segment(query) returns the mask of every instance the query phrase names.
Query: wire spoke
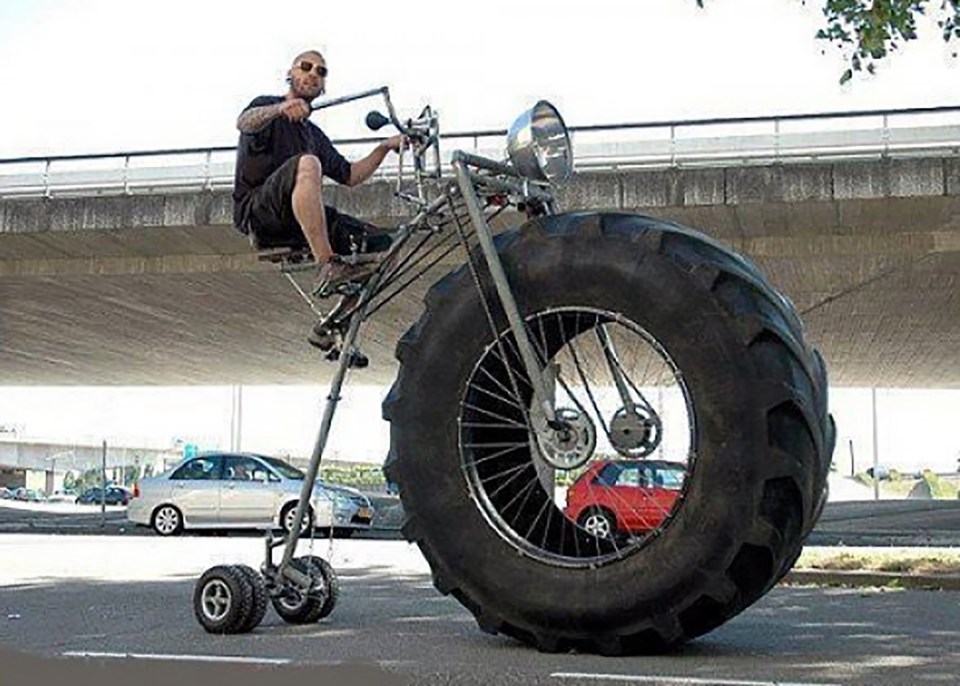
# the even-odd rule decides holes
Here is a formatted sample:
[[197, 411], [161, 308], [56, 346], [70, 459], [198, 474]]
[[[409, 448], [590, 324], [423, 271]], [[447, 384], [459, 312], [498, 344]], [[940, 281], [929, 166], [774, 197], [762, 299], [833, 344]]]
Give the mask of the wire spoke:
[[[617, 471], [605, 472], [607, 464], [637, 470], [644, 461], [632, 457], [614, 458], [610, 421], [624, 404], [654, 411], [643, 391], [653, 377], [673, 379], [686, 403], [690, 442], [684, 466], [667, 467], [683, 483], [695, 458], [692, 406], [679, 373], [657, 341], [620, 314], [585, 308], [555, 308], [526, 317], [524, 325], [540, 368], [531, 371], [542, 374], [557, 405], [575, 409], [606, 438], [572, 470], [563, 474], [555, 467], [541, 466], [540, 445], [528, 417], [533, 384], [511, 329], [498, 326], [494, 337], [467, 383], [471, 401], [460, 406], [476, 413], [462, 415], [460, 425], [463, 468], [474, 486], [478, 506], [486, 511], [490, 524], [522, 551], [548, 563], [557, 558], [587, 565], [616, 561], [642, 548], [671, 518], [684, 496], [663, 490], [656, 471], [638, 470], [636, 489], [632, 487], [633, 473], [620, 476], [621, 486], [604, 485], [617, 479]], [[585, 513], [603, 506], [611, 523], [610, 533], [586, 519]], [[566, 502], [556, 493], [560, 483], [568, 484]], [[665, 429], [649, 439], [663, 443]]]
[[528, 430], [528, 426], [511, 418], [497, 413], [487, 409], [476, 406], [466, 402], [462, 402], [461, 406], [472, 411], [480, 413], [511, 424], [512, 425], [525, 430]]
[[[530, 468], [530, 464], [523, 464], [500, 473], [490, 478], [502, 477], [509, 473], [513, 472], [513, 475], [488, 495], [491, 500], [497, 496], [502, 490], [512, 483], [520, 475], [524, 473], [524, 470]], [[492, 479], [488, 478], [489, 479], [481, 479], [482, 483], [485, 483]]]
[[471, 383], [470, 388], [474, 389], [499, 401], [512, 406], [522, 411], [525, 409], [522, 405], [502, 396], [499, 395], [475, 383]]
[[500, 458], [507, 454], [516, 450], [521, 447], [526, 447], [527, 444], [522, 445], [517, 445], [510, 448], [503, 449], [491, 454], [478, 458], [471, 459], [468, 464], [462, 465], [460, 469], [468, 469], [476, 465], [482, 464], [494, 459]]
[[[499, 389], [508, 395], [512, 393], [512, 390], [503, 385], [503, 383], [487, 370], [484, 367], [479, 370], [488, 378], [496, 384]], [[522, 403], [522, 399], [518, 398], [514, 398], [518, 403]]]

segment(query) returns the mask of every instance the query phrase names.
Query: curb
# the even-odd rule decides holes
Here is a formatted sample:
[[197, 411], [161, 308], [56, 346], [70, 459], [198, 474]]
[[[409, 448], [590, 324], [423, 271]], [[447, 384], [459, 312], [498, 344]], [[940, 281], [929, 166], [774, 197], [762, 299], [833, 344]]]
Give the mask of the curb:
[[937, 575], [905, 574], [888, 572], [822, 570], [793, 570], [784, 577], [783, 583], [797, 585], [822, 585], [829, 586], [901, 588], [917, 590], [931, 590], [960, 591], [960, 575]]

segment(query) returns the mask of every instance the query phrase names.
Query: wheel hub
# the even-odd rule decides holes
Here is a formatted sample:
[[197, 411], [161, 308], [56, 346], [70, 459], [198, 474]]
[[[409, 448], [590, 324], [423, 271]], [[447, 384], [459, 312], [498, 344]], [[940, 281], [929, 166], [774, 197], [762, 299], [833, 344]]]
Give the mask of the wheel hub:
[[547, 427], [537, 432], [537, 440], [541, 455], [550, 466], [563, 470], [575, 469], [586, 463], [592, 455], [596, 446], [596, 432], [592, 422], [584, 413], [572, 408], [557, 408], [556, 413], [557, 428]]
[[611, 445], [619, 454], [630, 457], [642, 457], [651, 454], [660, 444], [662, 435], [660, 418], [655, 414], [639, 407], [635, 407], [631, 410], [622, 408], [616, 412], [610, 423], [610, 437]]
[[222, 580], [216, 579], [210, 581], [204, 588], [202, 594], [202, 606], [204, 614], [212, 621], [219, 621], [223, 619], [229, 611], [232, 598], [231, 590]]

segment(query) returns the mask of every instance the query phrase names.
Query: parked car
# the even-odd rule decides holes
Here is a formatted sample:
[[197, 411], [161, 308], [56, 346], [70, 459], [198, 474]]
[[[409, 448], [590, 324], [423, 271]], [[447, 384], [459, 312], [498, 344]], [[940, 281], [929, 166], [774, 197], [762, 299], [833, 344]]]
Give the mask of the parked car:
[[106, 505], [128, 505], [132, 495], [132, 493], [126, 489], [116, 486], [108, 486], [105, 492], [99, 487], [94, 487], [86, 490], [74, 500], [78, 504], [99, 504], [103, 501]]
[[6, 500], [10, 500], [14, 498], [14, 491], [5, 487], [0, 487], [0, 499]]
[[21, 486], [14, 491], [14, 499], [27, 502], [40, 502], [46, 500], [46, 495], [43, 491], [36, 489], [29, 489]]
[[349, 521], [345, 522], [334, 521], [334, 534], [345, 537], [352, 536], [356, 531], [370, 528], [374, 513], [374, 509], [369, 498], [358, 490], [352, 487], [321, 482], [321, 487], [332, 493], [333, 497], [342, 504], [344, 498], [349, 499], [352, 503], [349, 508], [344, 508], [347, 512], [351, 513]]
[[603, 539], [619, 534], [635, 534], [648, 532], [659, 526], [670, 512], [683, 486], [687, 466], [682, 463], [659, 460], [626, 459], [597, 461], [568, 488], [565, 514], [590, 533]]
[[[127, 513], [128, 520], [137, 525], [150, 526], [161, 536], [180, 534], [185, 529], [241, 529], [291, 528], [305, 473], [288, 463], [273, 457], [243, 453], [206, 453], [182, 461], [169, 472], [141, 480], [135, 488]], [[309, 520], [315, 527], [341, 533], [369, 528], [374, 512], [369, 499], [353, 489], [316, 482], [310, 502]]]

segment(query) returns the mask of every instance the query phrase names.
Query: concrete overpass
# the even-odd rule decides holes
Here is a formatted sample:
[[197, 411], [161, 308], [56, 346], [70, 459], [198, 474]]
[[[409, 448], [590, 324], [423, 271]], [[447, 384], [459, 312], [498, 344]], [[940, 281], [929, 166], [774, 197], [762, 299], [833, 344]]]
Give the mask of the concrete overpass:
[[[209, 183], [200, 188], [100, 195], [0, 198], [0, 384], [168, 384], [325, 382], [332, 370], [303, 340], [313, 315], [275, 269], [258, 263], [245, 239], [231, 228], [229, 191]], [[957, 146], [916, 147], [899, 156], [886, 149], [855, 158], [812, 156], [713, 160], [630, 169], [609, 163], [602, 169], [584, 169], [558, 191], [562, 207], [637, 211], [668, 218], [708, 233], [752, 258], [801, 309], [811, 339], [825, 352], [834, 385], [910, 387], [960, 387], [960, 127], [952, 128]], [[455, 261], [449, 260], [388, 306], [367, 327], [364, 347], [373, 364], [352, 378], [384, 384], [394, 377], [394, 342], [417, 316], [425, 286]], [[404, 218], [389, 180], [350, 190], [330, 188], [329, 200], [341, 210], [389, 225]], [[516, 225], [517, 217], [505, 217], [504, 225]]]
[[159, 473], [182, 457], [175, 450], [107, 446], [105, 456], [101, 445], [92, 445], [10, 441], [0, 440], [0, 485], [11, 488], [24, 487], [43, 490], [49, 494], [62, 488], [65, 474], [72, 471], [75, 476], [88, 470], [99, 469], [105, 465], [108, 480], [117, 483], [122, 482], [124, 469], [136, 467], [146, 474]]

